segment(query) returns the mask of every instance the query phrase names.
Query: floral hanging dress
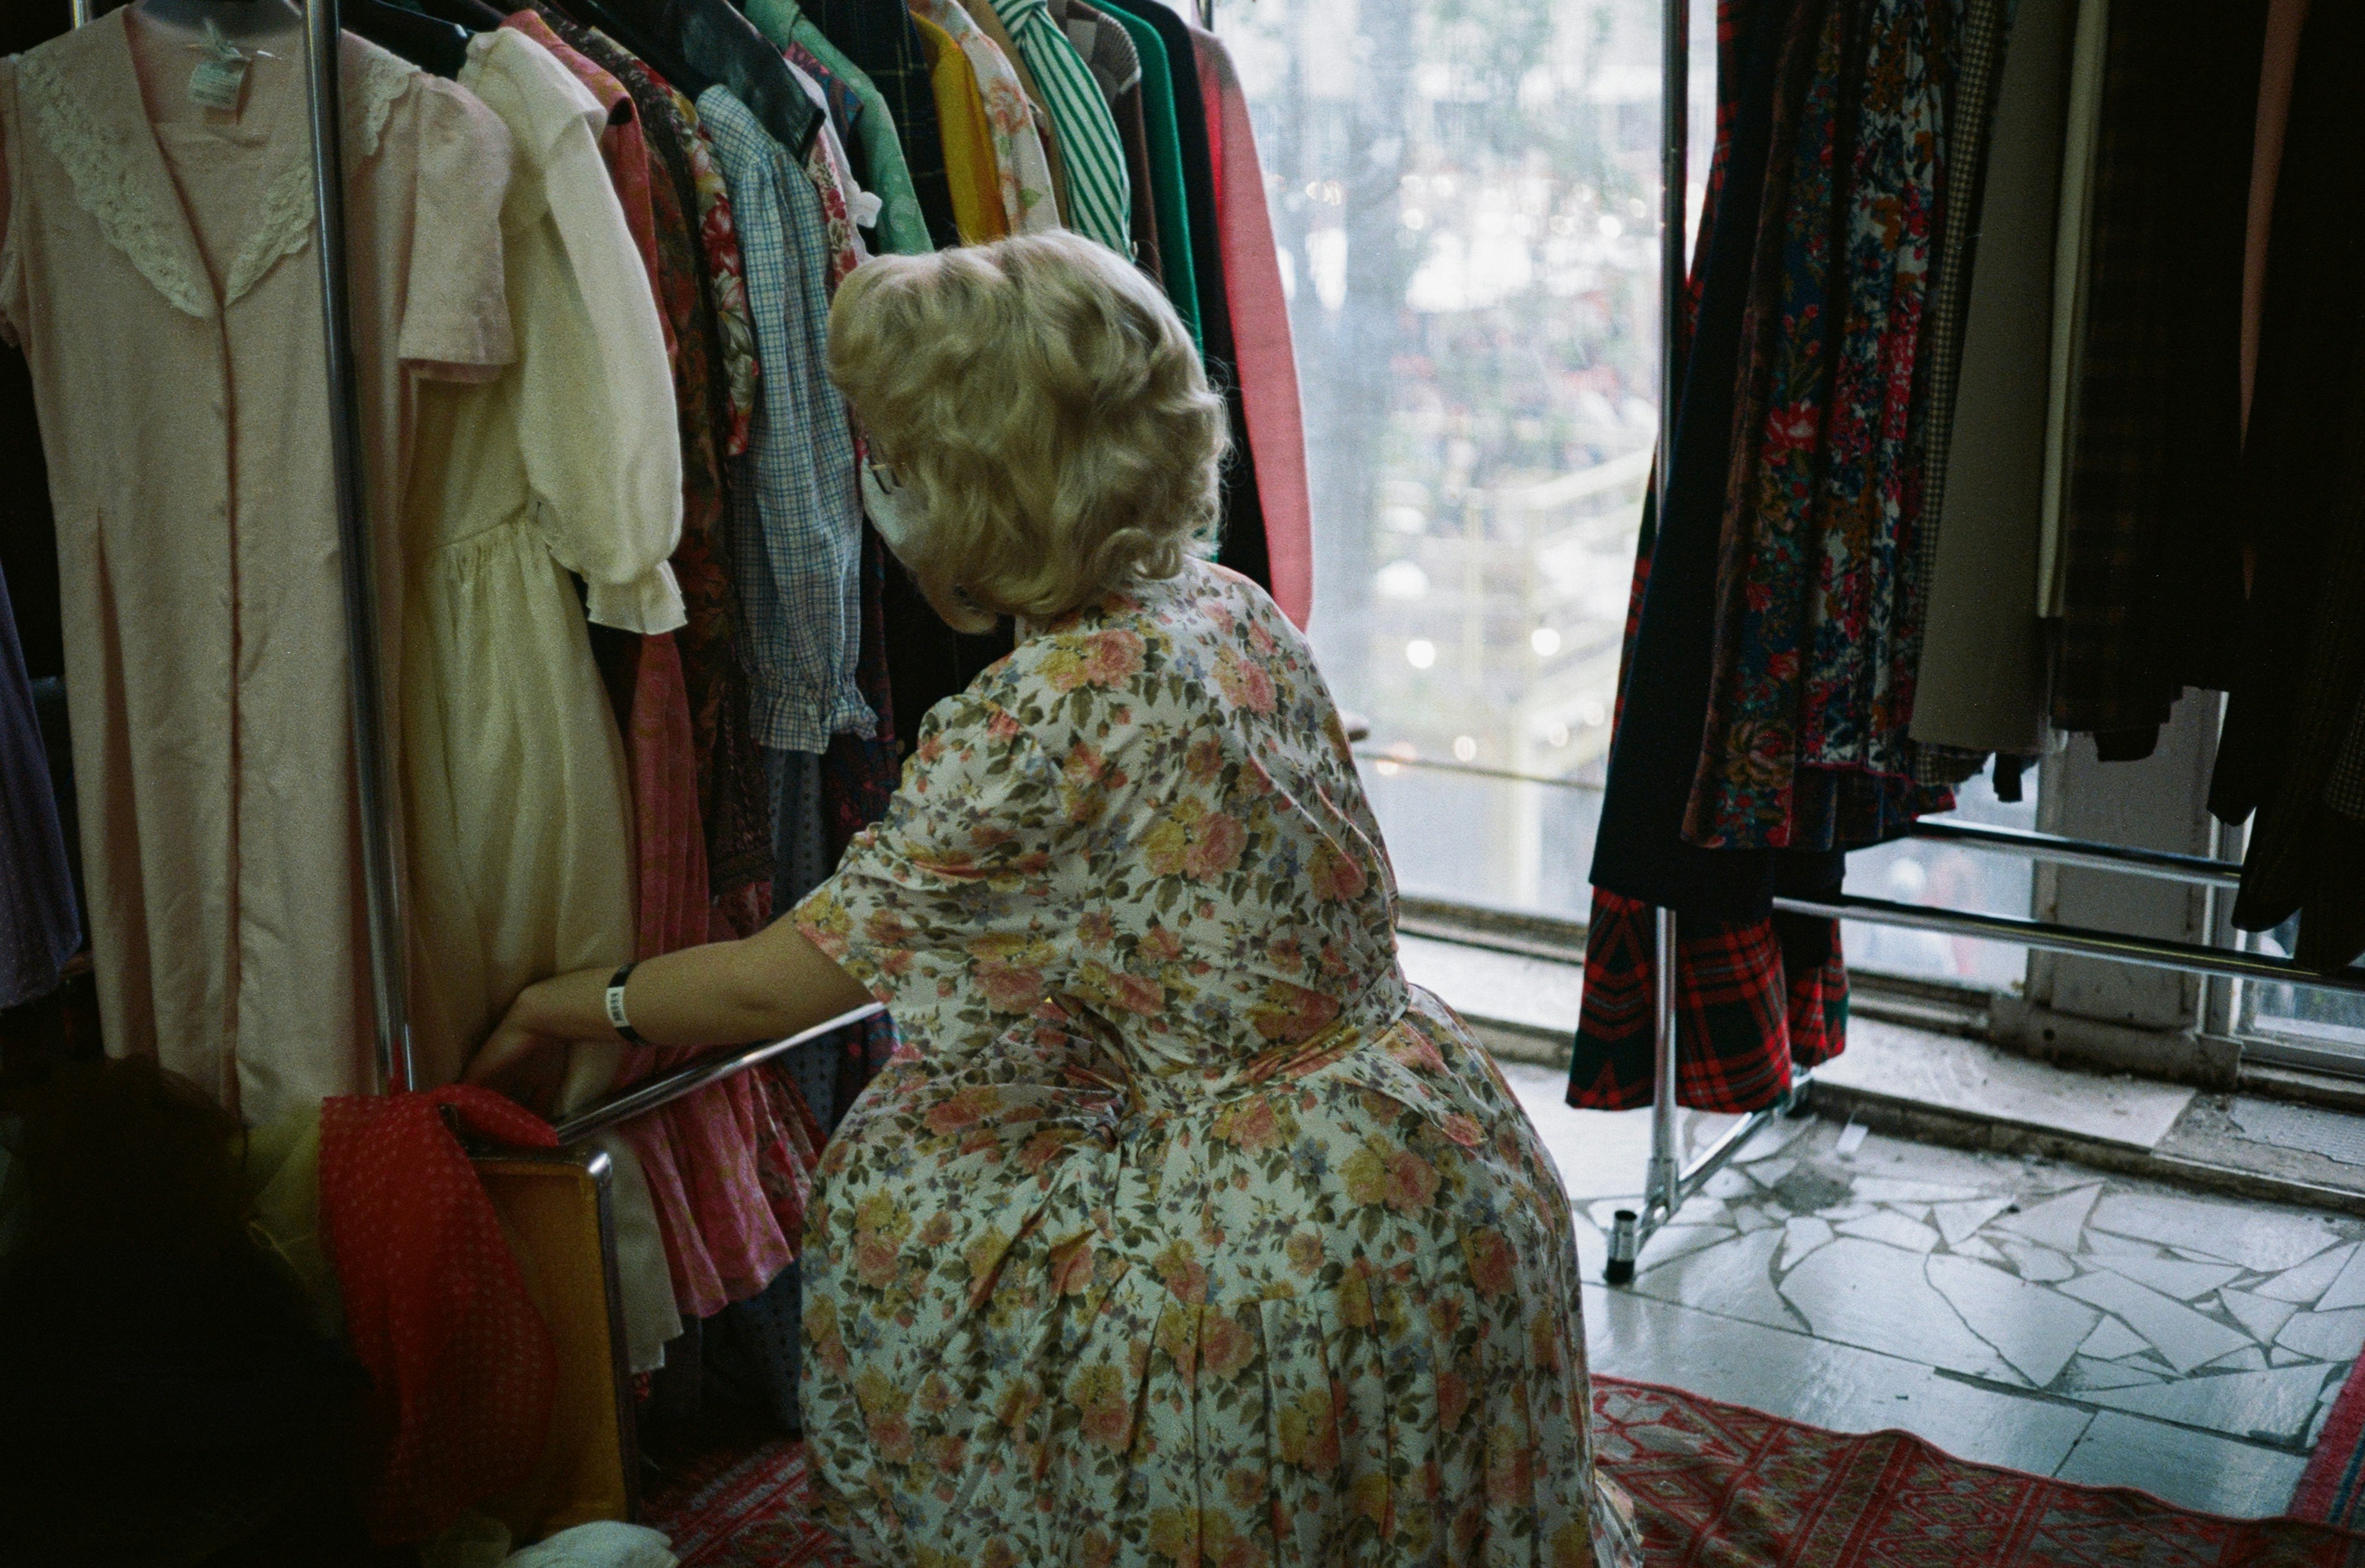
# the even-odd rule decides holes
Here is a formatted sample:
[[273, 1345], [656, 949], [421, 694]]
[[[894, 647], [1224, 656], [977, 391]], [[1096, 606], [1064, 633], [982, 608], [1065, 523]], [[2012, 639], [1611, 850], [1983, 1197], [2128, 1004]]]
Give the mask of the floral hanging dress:
[[1530, 1564], [1585, 1568], [1638, 1561], [1622, 1507], [1595, 1477], [1573, 1219], [1553, 1166], [1493, 1064], [1450, 1010], [1406, 983], [1395, 957], [1393, 876], [1335, 711], [1305, 640], [1259, 588], [1223, 568], [1193, 561], [1182, 573], [1056, 621], [930, 713], [887, 818], [855, 839], [838, 873], [797, 909], [801, 928], [891, 1006], [906, 1045], [850, 1111], [825, 1154], [807, 1226], [804, 1415], [823, 1512], [869, 1562], [920, 1568], [1050, 1568], [1054, 1564]]

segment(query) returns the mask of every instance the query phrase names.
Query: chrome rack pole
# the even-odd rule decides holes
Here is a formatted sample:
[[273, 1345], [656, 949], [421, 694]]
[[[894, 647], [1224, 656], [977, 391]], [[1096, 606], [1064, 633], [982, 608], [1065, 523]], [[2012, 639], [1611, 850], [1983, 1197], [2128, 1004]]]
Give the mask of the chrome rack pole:
[[[1689, 0], [1663, 0], [1660, 278], [1660, 385], [1657, 450], [1653, 471], [1654, 528], [1664, 531], [1682, 381], [1684, 303], [1687, 278], [1686, 246], [1688, 131]], [[1653, 911], [1653, 1087], [1652, 1147], [1642, 1214], [1621, 1209], [1614, 1215], [1606, 1278], [1614, 1284], [1631, 1281], [1639, 1247], [1677, 1204], [1682, 1183], [1676, 1085], [1676, 998], [1677, 922], [1672, 908]]]
[[95, 19], [97, 14], [96, 0], [69, 0], [69, 14], [70, 23], [73, 28], [78, 28]]
[[2265, 956], [2161, 938], [2146, 938], [2024, 918], [1945, 910], [1842, 894], [1824, 901], [1777, 897], [1772, 902], [1777, 911], [1997, 940], [2022, 946], [2180, 971], [2286, 983], [2354, 993], [2365, 993], [2365, 969], [2328, 974]]
[[1689, 1168], [1683, 1165], [1676, 1095], [1677, 967], [1673, 958], [1678, 935], [1676, 912], [1662, 907], [1654, 911], [1654, 950], [1653, 972], [1653, 1015], [1654, 1070], [1652, 1149], [1642, 1211], [1620, 1209], [1613, 1215], [1604, 1274], [1606, 1283], [1620, 1286], [1632, 1282], [1641, 1248], [1694, 1196], [1765, 1126], [1803, 1107], [1812, 1076], [1804, 1069], [1794, 1069], [1791, 1085], [1773, 1105], [1744, 1115], [1728, 1129]]
[[582, 1108], [555, 1126], [555, 1135], [564, 1146], [666, 1105], [695, 1091], [728, 1078], [821, 1036], [885, 1012], [883, 1005], [872, 1002], [832, 1018], [791, 1036], [726, 1050], [687, 1064], [662, 1076], [637, 1083]]
[[341, 33], [339, 0], [303, 0], [309, 120], [332, 470], [342, 582], [352, 737], [358, 792], [378, 1078], [382, 1092], [407, 1092], [415, 1084], [408, 1008], [407, 924], [394, 847], [394, 794], [387, 735], [373, 548], [350, 313], [341, 134]]
[[2008, 827], [1941, 821], [1923, 821], [1914, 823], [1909, 836], [1982, 850], [2014, 854], [2056, 864], [2132, 874], [2209, 886], [2236, 886], [2241, 879], [2239, 865], [2199, 856], [2089, 841]]

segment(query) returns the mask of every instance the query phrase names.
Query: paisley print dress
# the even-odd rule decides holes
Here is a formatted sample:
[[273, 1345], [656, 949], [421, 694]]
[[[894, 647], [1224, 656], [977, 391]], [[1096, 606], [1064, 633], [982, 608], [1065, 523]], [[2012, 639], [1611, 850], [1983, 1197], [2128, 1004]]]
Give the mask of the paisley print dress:
[[1127, 1564], [1523, 1564], [1586, 1568], [1639, 1562], [1622, 1502], [1594, 1477], [1573, 1218], [1553, 1165], [1494, 1066], [1450, 1010], [1406, 983], [1395, 953], [1395, 889], [1384, 849], [1306, 642], [1259, 588], [1219, 566], [1191, 561], [1182, 573], [1053, 622], [928, 714], [887, 817], [855, 838], [837, 874], [797, 908], [800, 928], [890, 1005], [904, 1045], [848, 1113], [824, 1156], [807, 1220], [804, 1416], [823, 1513], [868, 1562], [927, 1568]]

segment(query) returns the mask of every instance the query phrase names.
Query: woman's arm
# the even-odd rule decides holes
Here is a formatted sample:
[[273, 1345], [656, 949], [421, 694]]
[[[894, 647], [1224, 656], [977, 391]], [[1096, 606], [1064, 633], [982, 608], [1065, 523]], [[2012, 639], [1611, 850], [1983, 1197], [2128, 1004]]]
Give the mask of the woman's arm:
[[[790, 920], [782, 919], [753, 937], [680, 950], [639, 963], [630, 976], [625, 1001], [629, 1025], [652, 1047], [718, 1047], [789, 1036], [870, 1002], [868, 991], [810, 941]], [[559, 1047], [575, 1041], [614, 1041], [619, 1037], [607, 1018], [604, 999], [613, 970], [597, 968], [558, 975], [529, 986], [472, 1059], [465, 1075], [469, 1082], [491, 1082], [533, 1103], [544, 1100], [561, 1065]]]

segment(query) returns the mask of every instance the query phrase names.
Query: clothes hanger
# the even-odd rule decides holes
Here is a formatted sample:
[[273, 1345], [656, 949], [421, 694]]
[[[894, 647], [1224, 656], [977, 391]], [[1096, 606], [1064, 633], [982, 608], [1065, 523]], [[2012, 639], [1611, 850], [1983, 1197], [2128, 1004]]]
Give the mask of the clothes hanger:
[[140, 0], [135, 8], [143, 20], [174, 31], [202, 37], [207, 22], [215, 26], [225, 39], [237, 45], [288, 37], [302, 30], [303, 16], [290, 0]]
[[416, 8], [435, 18], [465, 28], [475, 32], [490, 31], [501, 27], [505, 14], [483, 0], [416, 0]]
[[714, 83], [712, 78], [691, 69], [678, 44], [682, 36], [681, 22], [668, 0], [553, 0], [556, 9], [581, 24], [597, 28], [652, 67], [683, 95], [694, 100]]
[[[454, 77], [464, 61], [469, 34], [465, 28], [381, 0], [341, 0], [341, 21], [347, 29], [441, 76]], [[289, 0], [138, 0], [137, 8], [143, 20], [201, 38], [209, 23], [232, 45], [249, 45], [286, 39], [301, 31], [303, 16]]]
[[465, 61], [471, 32], [466, 27], [382, 0], [339, 0], [342, 26], [438, 76], [454, 78]]

